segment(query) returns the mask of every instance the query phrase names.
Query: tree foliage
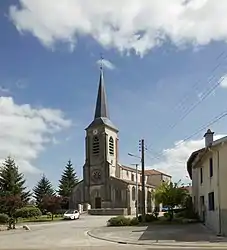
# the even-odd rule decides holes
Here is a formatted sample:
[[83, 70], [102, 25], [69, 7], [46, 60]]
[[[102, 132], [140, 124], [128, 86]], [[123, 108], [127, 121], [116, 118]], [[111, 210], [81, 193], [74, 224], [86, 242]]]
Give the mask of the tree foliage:
[[18, 218], [27, 218], [38, 217], [42, 215], [42, 214], [39, 208], [38, 208], [34, 206], [27, 206], [16, 210], [15, 213], [15, 217]]
[[9, 156], [5, 160], [5, 161], [0, 169], [0, 191], [2, 196], [4, 196], [8, 195], [12, 198], [14, 196], [18, 197], [19, 196], [22, 202], [26, 203], [30, 200], [31, 195], [30, 191], [25, 190], [28, 188], [24, 185], [26, 181], [23, 174], [18, 172], [18, 168], [15, 163], [14, 159]]
[[71, 160], [70, 159], [67, 163], [59, 181], [59, 188], [58, 193], [63, 197], [70, 197], [74, 187], [75, 187], [78, 182], [78, 178], [75, 170], [73, 167]]
[[6, 194], [0, 196], [0, 206], [1, 212], [7, 214], [9, 217], [9, 224], [8, 228], [11, 229], [15, 229], [16, 219], [16, 218], [15, 214], [17, 209], [21, 208], [24, 204], [24, 203], [22, 200], [20, 195], [16, 195]]
[[55, 192], [51, 183], [47, 178], [44, 174], [40, 179], [37, 184], [33, 189], [34, 196], [37, 206], [38, 204], [39, 208], [42, 201], [45, 196], [52, 196], [56, 193]]
[[49, 195], [45, 196], [44, 196], [42, 200], [41, 205], [42, 209], [48, 211], [49, 213], [50, 211], [52, 215], [52, 219], [53, 221], [53, 216], [57, 211], [57, 210], [61, 209], [62, 198], [60, 196], [52, 195], [47, 196]]
[[154, 195], [154, 197], [156, 201], [156, 202], [161, 203], [169, 208], [170, 217], [171, 221], [173, 217], [173, 210], [175, 206], [178, 206], [184, 204], [185, 199], [187, 196], [188, 192], [183, 188], [179, 186], [179, 183], [168, 182], [164, 182], [155, 190]]

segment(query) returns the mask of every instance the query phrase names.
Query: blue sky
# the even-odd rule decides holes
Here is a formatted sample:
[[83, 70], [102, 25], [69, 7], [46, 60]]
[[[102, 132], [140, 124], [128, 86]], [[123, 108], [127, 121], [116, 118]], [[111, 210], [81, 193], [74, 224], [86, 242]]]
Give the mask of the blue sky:
[[[122, 40], [116, 41], [102, 40], [100, 30], [96, 37], [91, 31], [78, 33], [76, 38], [72, 35], [79, 27], [74, 27], [66, 40], [68, 29], [63, 32], [65, 18], [54, 19], [55, 9], [55, 2], [42, 5], [43, 13], [39, 11], [38, 1], [12, 1], [0, 1], [0, 28], [1, 32], [0, 45], [0, 120], [6, 119], [0, 134], [3, 141], [7, 139], [7, 149], [0, 146], [0, 159], [4, 159], [8, 154], [12, 154], [20, 163], [21, 168], [29, 178], [29, 187], [39, 178], [41, 173], [45, 173], [50, 180], [56, 185], [66, 161], [71, 158], [80, 177], [84, 159], [84, 146], [85, 128], [93, 119], [99, 74], [97, 62], [101, 54], [114, 65], [114, 69], [105, 68], [105, 80], [111, 119], [119, 128], [120, 148], [120, 163], [129, 164], [136, 162], [127, 156], [128, 151], [138, 155], [138, 140], [143, 137], [149, 149], [146, 153], [146, 166], [154, 167], [174, 175], [175, 180], [180, 179], [187, 181], [185, 167], [185, 161], [191, 152], [202, 145], [200, 141], [206, 129], [179, 147], [175, 148], [175, 143], [196, 132], [202, 125], [206, 124], [216, 116], [227, 109], [226, 102], [227, 92], [225, 81], [182, 121], [178, 121], [192, 105], [199, 101], [200, 96], [226, 74], [226, 44], [222, 41], [227, 32], [223, 31], [223, 35], [213, 34], [215, 42], [212, 36], [207, 34], [211, 31], [204, 28], [208, 38], [203, 40], [198, 33], [191, 33], [191, 38], [187, 40], [187, 36], [182, 32], [178, 37], [183, 37], [186, 41], [179, 42], [174, 36], [164, 40], [162, 44], [157, 43], [151, 46], [153, 40], [149, 41], [147, 48], [142, 48], [143, 43], [128, 44]], [[61, 121], [56, 123], [59, 127], [58, 131], [34, 129], [31, 133], [27, 133], [25, 129], [21, 132], [17, 123], [17, 119], [26, 119], [28, 107], [24, 108], [27, 103], [30, 111], [48, 109], [49, 114], [54, 110], [61, 110]], [[217, 135], [226, 134], [226, 118], [211, 126]], [[23, 156], [23, 152], [12, 146], [16, 144], [19, 148], [23, 143], [25, 150], [34, 146], [32, 154]], [[24, 8], [9, 12], [9, 7], [15, 5], [21, 7], [20, 3], [24, 3]], [[22, 139], [22, 133], [24, 137], [39, 137], [33, 145], [29, 140]], [[51, 3], [53, 8], [49, 18], [43, 18]], [[30, 131], [37, 118], [34, 113], [29, 127]], [[71, 0], [67, 4], [74, 3], [81, 4], [81, 1]], [[25, 14], [29, 7], [33, 8], [30, 14]], [[13, 130], [13, 135], [7, 132], [8, 128]], [[209, 83], [209, 77], [213, 75], [214, 79]], [[192, 87], [199, 81], [197, 89]], [[39, 116], [40, 121], [45, 122], [44, 118]], [[176, 123], [174, 130], [169, 128]], [[41, 170], [31, 172], [32, 168]], [[59, 29], [59, 34], [52, 33]], [[48, 142], [42, 141], [45, 136]], [[218, 65], [217, 71], [212, 70]], [[37, 18], [32, 19], [31, 14]], [[13, 109], [20, 111], [14, 113]], [[8, 119], [11, 115], [14, 119]], [[222, 53], [221, 57], [216, 59]], [[45, 27], [44, 31], [40, 30]]]

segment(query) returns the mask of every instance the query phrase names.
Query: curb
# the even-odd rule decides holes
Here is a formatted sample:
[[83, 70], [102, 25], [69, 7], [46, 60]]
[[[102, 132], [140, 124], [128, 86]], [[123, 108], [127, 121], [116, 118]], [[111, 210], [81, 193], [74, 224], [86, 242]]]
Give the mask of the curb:
[[130, 241], [129, 241], [110, 239], [103, 237], [98, 236], [91, 232], [95, 230], [87, 231], [87, 235], [95, 239], [101, 240], [114, 243], [120, 244], [131, 245], [150, 246], [160, 246], [173, 248], [174, 247], [197, 248], [195, 249], [201, 248], [205, 248], [205, 249], [209, 248], [222, 249], [227, 249], [227, 244], [222, 246], [214, 244], [209, 242], [206, 244], [200, 244], [193, 242], [195, 243], [189, 244], [191, 243], [184, 244], [180, 243], [180, 244], [170, 242], [166, 243], [146, 243], [140, 242], [134, 241], [136, 242]]

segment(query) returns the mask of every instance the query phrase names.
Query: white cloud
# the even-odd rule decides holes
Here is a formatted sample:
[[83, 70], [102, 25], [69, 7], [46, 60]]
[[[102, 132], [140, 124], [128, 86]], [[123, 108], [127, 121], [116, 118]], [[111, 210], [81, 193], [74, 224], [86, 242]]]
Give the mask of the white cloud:
[[165, 0], [124, 0], [120, 1], [112, 0], [51, 0], [19, 0], [20, 6], [11, 5], [9, 11], [10, 18], [20, 32], [26, 31], [31, 33], [42, 42], [43, 45], [52, 48], [55, 43], [60, 41], [68, 43], [70, 50], [74, 49], [77, 37], [89, 35], [103, 46], [116, 48], [120, 51], [130, 51], [132, 48], [136, 53], [143, 54], [154, 47], [159, 46], [166, 40], [171, 40], [176, 46], [189, 44], [198, 45], [205, 45], [213, 41], [227, 41], [227, 0], [173, 0], [169, 1]]
[[103, 66], [104, 67], [111, 70], [115, 69], [115, 65], [111, 62], [109, 60], [103, 59], [101, 61], [101, 59], [97, 61], [97, 63], [100, 67], [101, 63]]
[[222, 77], [220, 81], [220, 86], [223, 88], [227, 88], [227, 75], [226, 75]]
[[55, 143], [52, 138], [55, 133], [70, 126], [71, 122], [65, 119], [63, 113], [59, 110], [41, 108], [39, 109], [32, 108], [29, 104], [17, 105], [11, 97], [0, 97], [0, 163], [9, 155], [14, 157], [20, 168], [24, 172], [34, 173], [39, 171], [36, 167], [32, 165], [32, 161], [36, 159], [41, 151], [45, 149], [45, 144], [49, 142]]
[[[181, 179], [186, 184], [190, 182], [190, 178], [189, 180], [188, 175], [186, 164], [188, 159], [192, 152], [193, 152], [203, 147], [205, 143], [203, 138], [200, 140], [180, 141], [176, 142], [172, 148], [164, 149], [162, 153], [163, 153], [163, 160], [153, 165], [152, 164], [152, 168], [162, 171], [165, 173], [172, 175], [174, 180], [177, 181]], [[220, 138], [226, 136], [224, 135], [218, 135], [214, 136], [214, 140], [216, 140]]]

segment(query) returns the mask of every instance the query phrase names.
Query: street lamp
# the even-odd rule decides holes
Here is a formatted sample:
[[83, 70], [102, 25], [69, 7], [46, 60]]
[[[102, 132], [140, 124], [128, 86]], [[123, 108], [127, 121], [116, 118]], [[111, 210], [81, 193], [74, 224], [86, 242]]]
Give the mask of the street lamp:
[[[138, 165], [140, 164], [131, 164], [134, 165], [136, 168], [136, 202], [135, 200], [136, 204], [136, 218], [138, 218]], [[128, 153], [129, 156], [141, 159], [140, 157], [130, 153]]]

